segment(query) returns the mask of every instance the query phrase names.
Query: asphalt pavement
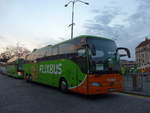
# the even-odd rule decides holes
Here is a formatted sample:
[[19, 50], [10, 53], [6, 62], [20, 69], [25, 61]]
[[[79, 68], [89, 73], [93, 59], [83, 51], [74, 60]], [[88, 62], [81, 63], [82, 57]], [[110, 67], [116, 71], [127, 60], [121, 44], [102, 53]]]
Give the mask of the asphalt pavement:
[[51, 87], [33, 83], [29, 83], [23, 80], [19, 79], [12, 78], [5, 75], [0, 74], [0, 113], [150, 113], [150, 98], [146, 97], [116, 93], [104, 95], [90, 96], [85, 96], [77, 94], [71, 93], [65, 94], [60, 92], [57, 88], [53, 88]]

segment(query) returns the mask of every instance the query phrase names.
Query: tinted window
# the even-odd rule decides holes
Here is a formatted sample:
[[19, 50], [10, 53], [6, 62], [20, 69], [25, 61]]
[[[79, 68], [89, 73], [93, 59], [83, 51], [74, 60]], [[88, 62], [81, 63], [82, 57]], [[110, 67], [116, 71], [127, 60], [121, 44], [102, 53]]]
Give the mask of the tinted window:
[[27, 60], [33, 61], [33, 60], [44, 57], [46, 53], [46, 48], [41, 48], [43, 49], [39, 49], [33, 52], [29, 55], [27, 56]]
[[33, 60], [44, 57], [45, 56], [50, 56], [54, 55], [63, 54], [75, 53], [79, 47], [80, 45], [80, 40], [78, 39], [73, 39], [75, 40], [71, 40], [67, 42], [65, 42], [61, 44], [54, 46], [48, 46], [44, 48], [39, 49], [34, 51], [28, 56], [27, 55], [27, 60]]
[[93, 44], [96, 50], [96, 55], [92, 57], [95, 58], [96, 60], [96, 58], [100, 59], [104, 59], [103, 60], [108, 58], [109, 57], [115, 56], [114, 55], [116, 51], [117, 47], [114, 41], [105, 39], [91, 38], [93, 39], [88, 39], [88, 43], [91, 44]]
[[74, 40], [72, 40], [70, 41], [59, 45], [59, 54], [63, 54], [74, 53], [77, 51], [79, 44], [80, 44], [78, 39]]
[[54, 46], [53, 48], [52, 46], [52, 55], [57, 55], [58, 53], [58, 46]]
[[50, 47], [48, 47], [46, 51], [46, 56], [51, 56], [52, 54], [52, 48]]

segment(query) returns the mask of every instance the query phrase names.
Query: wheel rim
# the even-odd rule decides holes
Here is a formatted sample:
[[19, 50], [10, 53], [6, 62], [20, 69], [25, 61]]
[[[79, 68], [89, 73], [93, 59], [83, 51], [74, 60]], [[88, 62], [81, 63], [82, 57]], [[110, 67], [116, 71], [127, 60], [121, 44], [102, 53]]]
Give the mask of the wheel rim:
[[32, 76], [31, 77], [30, 75], [29, 80], [32, 81]]
[[62, 90], [66, 90], [67, 86], [66, 82], [64, 81], [62, 81], [61, 84], [61, 88]]

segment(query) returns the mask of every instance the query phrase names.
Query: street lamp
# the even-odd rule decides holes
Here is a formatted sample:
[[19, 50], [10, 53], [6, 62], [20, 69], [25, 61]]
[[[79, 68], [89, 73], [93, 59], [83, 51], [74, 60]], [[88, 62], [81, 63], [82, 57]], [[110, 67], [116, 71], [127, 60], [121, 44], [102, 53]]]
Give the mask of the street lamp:
[[88, 4], [90, 3], [79, 0], [72, 0], [70, 1], [66, 4], [65, 5], [66, 8], [71, 2], [72, 4], [72, 23], [68, 26], [71, 26], [71, 40], [73, 37], [73, 33], [74, 19], [74, 6], [76, 2], [78, 2], [82, 3], [86, 5], [90, 5]]

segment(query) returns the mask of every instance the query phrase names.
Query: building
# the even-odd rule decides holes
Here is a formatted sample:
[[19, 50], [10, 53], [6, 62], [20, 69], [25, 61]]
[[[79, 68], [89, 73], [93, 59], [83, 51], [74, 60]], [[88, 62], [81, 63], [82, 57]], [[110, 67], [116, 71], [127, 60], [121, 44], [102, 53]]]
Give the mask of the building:
[[137, 46], [135, 51], [136, 53], [135, 52], [136, 57], [136, 61], [139, 69], [141, 69], [145, 68], [150, 67], [150, 39], [147, 38]]

